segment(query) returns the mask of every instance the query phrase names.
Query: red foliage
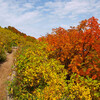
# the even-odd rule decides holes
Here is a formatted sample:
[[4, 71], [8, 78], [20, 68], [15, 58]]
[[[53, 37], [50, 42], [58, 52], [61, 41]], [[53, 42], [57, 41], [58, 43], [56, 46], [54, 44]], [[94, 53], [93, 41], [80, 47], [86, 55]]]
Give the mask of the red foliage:
[[[52, 34], [47, 34], [47, 36], [38, 39], [41, 41], [45, 40], [44, 41], [48, 42], [48, 50], [54, 51], [54, 53], [53, 57], [60, 60], [62, 64], [65, 64], [65, 68], [70, 71], [72, 72], [76, 72], [77, 74], [85, 76], [87, 75], [95, 79], [95, 78], [100, 79], [100, 60], [100, 26], [97, 19], [93, 17], [89, 18], [91, 19], [81, 21], [79, 25], [75, 28], [76, 27], [71, 27], [70, 29], [66, 30], [60, 27], [53, 30]], [[94, 75], [95, 72], [95, 77]]]
[[28, 35], [24, 35], [24, 38], [28, 37], [26, 36]]
[[29, 36], [28, 36], [24, 33], [21, 32], [14, 27], [8, 26], [8, 28], [6, 28], [13, 32], [22, 36], [28, 41], [34, 42], [36, 39], [36, 38]]
[[8, 26], [8, 29], [17, 34], [19, 34], [23, 36], [27, 34], [21, 32], [14, 27]]
[[97, 75], [93, 75], [92, 78], [92, 79], [96, 79], [97, 77]]

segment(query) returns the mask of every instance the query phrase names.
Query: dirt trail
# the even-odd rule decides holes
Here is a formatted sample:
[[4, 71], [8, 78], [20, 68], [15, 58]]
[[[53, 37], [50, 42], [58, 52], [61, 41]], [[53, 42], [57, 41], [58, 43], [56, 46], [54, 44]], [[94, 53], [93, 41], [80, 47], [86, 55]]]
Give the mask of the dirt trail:
[[16, 50], [17, 49], [13, 49], [13, 52], [11, 54], [7, 54], [7, 58], [6, 62], [5, 62], [1, 64], [0, 65], [0, 100], [7, 100], [7, 89], [6, 91], [7, 86], [7, 82], [8, 78], [7, 78], [11, 72], [11, 67], [13, 64], [14, 58], [14, 54]]

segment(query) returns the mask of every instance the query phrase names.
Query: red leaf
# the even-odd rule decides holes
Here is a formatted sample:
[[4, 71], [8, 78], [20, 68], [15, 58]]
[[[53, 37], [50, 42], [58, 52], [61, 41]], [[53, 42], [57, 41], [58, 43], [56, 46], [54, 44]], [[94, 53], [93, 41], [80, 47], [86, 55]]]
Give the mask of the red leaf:
[[92, 79], [96, 79], [97, 77], [97, 75], [93, 75], [92, 78]]

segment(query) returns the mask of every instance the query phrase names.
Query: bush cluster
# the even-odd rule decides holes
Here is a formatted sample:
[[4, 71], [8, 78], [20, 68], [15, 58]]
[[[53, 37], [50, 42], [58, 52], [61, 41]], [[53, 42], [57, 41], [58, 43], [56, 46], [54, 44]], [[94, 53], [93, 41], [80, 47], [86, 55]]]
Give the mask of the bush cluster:
[[100, 27], [98, 23], [96, 18], [93, 17], [89, 19], [82, 21], [77, 27], [73, 27], [70, 29], [66, 30], [60, 27], [61, 28], [53, 29], [53, 30], [52, 34], [48, 34], [44, 37], [39, 38], [39, 41], [37, 40], [34, 41], [30, 39], [32, 37], [28, 37], [24, 36], [26, 38], [24, 39], [20, 39], [20, 44], [16, 54], [16, 59], [15, 63], [16, 67], [15, 66], [16, 75], [13, 81], [9, 82], [9, 88], [8, 86], [9, 93], [14, 99], [15, 100], [99, 100], [100, 96]]

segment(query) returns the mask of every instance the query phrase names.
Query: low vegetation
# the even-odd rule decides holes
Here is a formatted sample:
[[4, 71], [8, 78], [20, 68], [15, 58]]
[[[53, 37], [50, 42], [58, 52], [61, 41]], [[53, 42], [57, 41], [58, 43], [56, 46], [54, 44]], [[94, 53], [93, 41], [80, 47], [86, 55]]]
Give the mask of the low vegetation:
[[89, 19], [81, 21], [79, 25], [76, 27], [71, 27], [70, 29], [66, 30], [60, 27], [53, 30], [52, 34], [48, 34], [45, 36], [38, 39], [36, 39], [18, 31], [18, 30], [13, 27], [4, 28], [0, 28], [0, 61], [5, 60], [6, 56], [5, 51], [10, 53], [13, 46], [18, 46], [18, 51], [17, 49], [16, 56], [15, 67], [16, 75], [12, 82], [10, 80], [8, 88], [10, 96], [15, 100], [99, 100], [100, 96], [100, 26], [97, 19], [93, 17]]

